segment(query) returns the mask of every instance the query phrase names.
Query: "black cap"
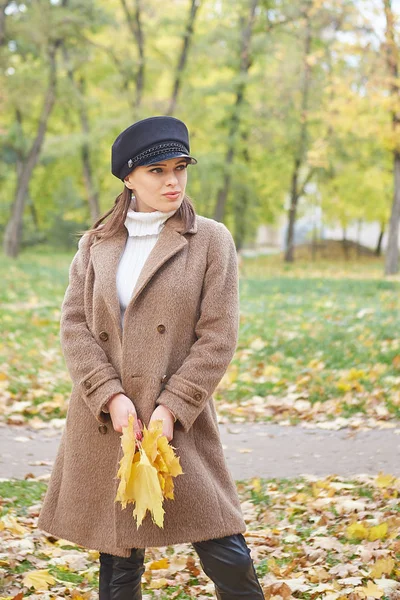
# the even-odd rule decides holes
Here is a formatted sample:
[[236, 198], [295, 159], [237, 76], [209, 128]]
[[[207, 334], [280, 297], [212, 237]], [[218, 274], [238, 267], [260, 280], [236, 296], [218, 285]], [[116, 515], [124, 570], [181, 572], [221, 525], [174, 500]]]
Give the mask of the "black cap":
[[136, 122], [120, 133], [112, 145], [111, 170], [113, 175], [122, 180], [137, 166], [147, 165], [172, 158], [187, 157], [190, 164], [196, 164], [197, 160], [190, 155], [189, 135], [187, 127], [181, 120], [168, 116], [154, 116]]

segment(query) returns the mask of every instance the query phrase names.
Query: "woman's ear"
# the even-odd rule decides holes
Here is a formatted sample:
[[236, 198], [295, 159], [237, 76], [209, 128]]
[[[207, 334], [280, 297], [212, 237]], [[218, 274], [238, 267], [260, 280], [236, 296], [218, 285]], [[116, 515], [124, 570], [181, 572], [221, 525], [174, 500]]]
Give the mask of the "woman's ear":
[[128, 178], [129, 176], [125, 178], [124, 179], [124, 183], [127, 188], [132, 189], [132, 184], [129, 180]]

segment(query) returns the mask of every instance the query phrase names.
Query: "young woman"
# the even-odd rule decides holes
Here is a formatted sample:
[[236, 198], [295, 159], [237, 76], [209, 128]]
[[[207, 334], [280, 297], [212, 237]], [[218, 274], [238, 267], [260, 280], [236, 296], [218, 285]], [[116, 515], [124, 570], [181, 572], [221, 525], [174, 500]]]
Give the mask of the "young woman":
[[[73, 384], [64, 431], [37, 525], [44, 531], [100, 552], [99, 600], [140, 600], [145, 548], [192, 542], [204, 570], [214, 583], [219, 600], [260, 600], [264, 598], [243, 533], [246, 529], [235, 484], [224, 459], [212, 394], [227, 369], [236, 348], [239, 316], [237, 259], [233, 238], [224, 224], [196, 214], [190, 199], [185, 194], [188, 165], [198, 162], [190, 154], [188, 130], [183, 122], [172, 117], [156, 116], [136, 122], [121, 133], [112, 145], [112, 173], [125, 184], [111, 209], [84, 233], [70, 267], [69, 282], [61, 309], [60, 336], [63, 353]], [[114, 501], [119, 481], [116, 476], [122, 454], [120, 435], [131, 412], [135, 417], [135, 431], [157, 419], [163, 420], [163, 431], [180, 458], [183, 473], [175, 481], [174, 500], [165, 501], [164, 528], [157, 527], [148, 514], [137, 529], [130, 503], [125, 510]]]

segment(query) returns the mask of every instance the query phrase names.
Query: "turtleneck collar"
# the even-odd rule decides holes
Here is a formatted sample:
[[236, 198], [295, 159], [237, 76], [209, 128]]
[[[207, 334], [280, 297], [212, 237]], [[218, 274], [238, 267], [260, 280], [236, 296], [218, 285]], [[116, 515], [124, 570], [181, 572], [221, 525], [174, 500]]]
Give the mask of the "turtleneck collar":
[[124, 224], [128, 231], [129, 236], [136, 236], [155, 235], [159, 234], [166, 220], [174, 214], [178, 209], [167, 212], [158, 211], [158, 210], [150, 212], [139, 212], [129, 208]]

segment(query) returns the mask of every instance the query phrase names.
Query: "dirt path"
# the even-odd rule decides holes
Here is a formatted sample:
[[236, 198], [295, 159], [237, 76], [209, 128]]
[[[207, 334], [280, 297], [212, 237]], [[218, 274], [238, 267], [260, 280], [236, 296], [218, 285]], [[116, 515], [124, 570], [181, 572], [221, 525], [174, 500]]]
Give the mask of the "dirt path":
[[[290, 478], [305, 474], [320, 476], [332, 474], [348, 476], [360, 473], [375, 474], [380, 471], [400, 476], [400, 427], [386, 430], [354, 431], [350, 430], [329, 431], [265, 424], [220, 424], [221, 437], [229, 467], [235, 480], [245, 479], [257, 476], [264, 477]], [[24, 478], [29, 473], [39, 476], [49, 474], [55, 457], [61, 435], [61, 430], [53, 429], [33, 430], [27, 427], [0, 425], [0, 478]]]

